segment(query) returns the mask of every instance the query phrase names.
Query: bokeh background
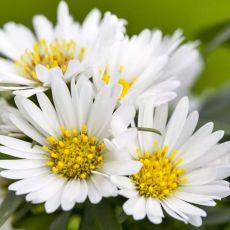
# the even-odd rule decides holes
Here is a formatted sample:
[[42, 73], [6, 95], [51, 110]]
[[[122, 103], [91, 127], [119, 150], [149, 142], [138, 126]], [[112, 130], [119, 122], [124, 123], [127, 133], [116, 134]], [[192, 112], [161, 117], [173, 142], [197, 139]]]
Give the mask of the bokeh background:
[[[201, 40], [200, 50], [203, 56], [205, 65], [203, 71], [192, 89], [195, 94], [201, 95], [205, 92], [217, 92], [207, 101], [202, 109], [202, 117], [204, 121], [209, 120], [213, 120], [217, 123], [216, 127], [226, 129], [226, 139], [230, 138], [230, 87], [228, 87], [230, 80], [230, 0], [120, 0], [65, 0], [69, 5], [71, 13], [77, 21], [82, 21], [88, 12], [95, 7], [99, 9], [103, 12], [110, 11], [122, 18], [127, 19], [128, 23], [127, 30], [130, 35], [138, 33], [145, 28], [159, 28], [166, 34], [170, 34], [178, 28], [182, 28], [187, 40]], [[44, 14], [54, 22], [56, 19], [56, 10], [59, 0], [41, 0], [37, 1], [29, 0], [0, 0], [0, 26], [9, 21], [14, 21], [32, 27], [32, 17], [36, 14]], [[76, 214], [67, 213], [47, 215], [43, 214], [43, 210], [40, 206], [32, 207], [32, 212], [28, 216], [24, 212], [17, 214], [14, 226], [33, 230], [60, 229], [65, 229], [63, 223], [68, 224], [68, 230], [76, 230], [80, 222], [80, 217]], [[223, 230], [230, 230], [230, 201], [226, 198], [223, 203], [219, 204], [217, 208], [208, 211], [209, 215], [200, 229]], [[192, 229], [196, 229], [191, 227], [170, 219], [166, 220], [162, 226], [155, 226], [145, 221], [134, 222], [125, 216], [120, 216], [119, 220], [124, 222], [126, 219], [127, 224], [123, 224], [124, 229]], [[103, 226], [108, 226], [106, 230], [113, 229], [118, 229], [110, 223], [108, 223], [101, 212], [104, 207], [99, 205], [90, 210], [91, 214], [104, 221]], [[89, 219], [84, 229], [104, 229], [100, 224]], [[51, 224], [51, 228], [47, 226]]]

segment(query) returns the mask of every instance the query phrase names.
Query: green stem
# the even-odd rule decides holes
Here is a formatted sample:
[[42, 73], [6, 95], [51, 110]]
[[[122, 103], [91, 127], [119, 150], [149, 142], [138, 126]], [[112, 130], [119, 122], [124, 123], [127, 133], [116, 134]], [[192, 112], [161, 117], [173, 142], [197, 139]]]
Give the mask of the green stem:
[[162, 135], [160, 131], [156, 129], [152, 128], [138, 127], [137, 128], [138, 131], [152, 132], [157, 134]]

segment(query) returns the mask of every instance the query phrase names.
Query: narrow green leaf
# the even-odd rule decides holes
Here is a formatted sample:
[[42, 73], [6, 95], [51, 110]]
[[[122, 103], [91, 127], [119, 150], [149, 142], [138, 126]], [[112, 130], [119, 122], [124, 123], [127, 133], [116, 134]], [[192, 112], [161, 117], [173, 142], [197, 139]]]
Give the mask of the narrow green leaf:
[[211, 208], [213, 209], [209, 209], [207, 216], [203, 221], [203, 225], [207, 225], [208, 226], [224, 224], [230, 222], [230, 208]]
[[7, 220], [19, 206], [22, 202], [23, 201], [23, 197], [19, 196], [16, 196], [14, 192], [9, 192], [2, 203], [0, 207], [0, 228]]
[[81, 220], [81, 216], [79, 215], [73, 214], [75, 215], [71, 215], [68, 221], [68, 225], [67, 229], [70, 230], [78, 230], [80, 226]]
[[202, 41], [202, 42], [205, 46], [205, 52], [207, 53], [211, 51], [213, 49], [220, 45], [225, 45], [225, 44], [229, 45], [230, 43], [230, 21], [228, 20], [227, 20], [202, 30], [197, 34], [196, 38]]
[[70, 213], [71, 212], [64, 212], [60, 214], [51, 224], [49, 228], [51, 230], [62, 230], [67, 229], [67, 225]]
[[206, 48], [206, 52], [209, 52], [220, 45], [228, 41], [229, 41], [230, 37], [230, 25], [227, 25], [226, 27], [213, 37], [213, 38], [208, 44]]
[[[55, 213], [47, 215], [46, 213], [37, 215], [30, 213], [29, 213], [20, 220], [13, 224], [16, 229], [36, 230], [45, 230], [49, 229], [49, 227], [54, 220], [55, 219], [57, 218], [57, 214]], [[65, 230], [64, 228], [63, 230]]]
[[152, 128], [141, 127], [137, 127], [137, 130], [140, 131], [151, 132], [161, 135], [161, 132], [159, 130]]
[[203, 104], [202, 108], [200, 110], [200, 121], [201, 125], [206, 123], [212, 120], [215, 124], [215, 129], [220, 129], [225, 131], [225, 135], [230, 135], [230, 99], [229, 101], [230, 95], [230, 85], [225, 87], [224, 87], [219, 90], [207, 98]]
[[36, 144], [37, 146], [37, 143], [34, 139], [31, 144], [31, 148], [33, 148]]
[[96, 205], [89, 203], [86, 204], [83, 217], [82, 222], [80, 226], [80, 230], [122, 230], [121, 226], [116, 218], [114, 211], [111, 205], [108, 200], [103, 200], [98, 204]]

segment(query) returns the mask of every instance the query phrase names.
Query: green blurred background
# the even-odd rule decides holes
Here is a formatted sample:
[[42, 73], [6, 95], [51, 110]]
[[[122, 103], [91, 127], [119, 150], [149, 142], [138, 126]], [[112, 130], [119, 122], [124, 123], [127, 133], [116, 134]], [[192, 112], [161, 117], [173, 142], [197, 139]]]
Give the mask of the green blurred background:
[[[165, 33], [172, 33], [178, 28], [183, 29], [188, 40], [202, 40], [200, 49], [204, 57], [205, 63], [204, 70], [193, 89], [195, 93], [199, 94], [203, 92], [207, 89], [217, 89], [230, 82], [230, 30], [229, 35], [228, 42], [219, 46], [207, 53], [207, 45], [219, 32], [222, 29], [229, 23], [229, 30], [230, 28], [230, 0], [137, 0], [67, 0], [72, 14], [76, 20], [82, 21], [88, 12], [95, 7], [100, 9], [102, 12], [109, 11], [128, 21], [128, 33], [131, 35], [139, 32], [145, 28], [159, 28]], [[9, 21], [14, 21], [32, 27], [32, 17], [36, 14], [44, 14], [54, 22], [56, 19], [56, 11], [59, 0], [41, 0], [37, 1], [27, 0], [0, 0], [0, 26]], [[226, 138], [230, 141], [230, 107], [229, 102], [230, 92], [230, 88], [227, 88], [219, 94], [210, 99], [211, 102], [206, 103], [201, 112], [201, 118], [205, 121], [214, 120], [217, 127], [226, 131]], [[208, 217], [205, 221], [205, 226], [199, 229], [212, 230], [230, 230], [230, 200], [226, 199], [219, 205], [224, 209], [212, 209], [209, 213]], [[19, 227], [22, 227], [33, 230], [47, 229], [48, 226], [59, 214], [47, 215], [37, 213], [37, 215], [32, 215], [21, 220]], [[166, 230], [175, 229], [196, 229], [176, 221], [170, 220], [166, 220], [161, 227]], [[130, 228], [125, 227], [124, 229], [159, 229], [159, 227], [145, 222], [132, 222], [131, 217], [129, 221]], [[79, 215], [73, 215], [69, 222], [68, 230], [74, 230], [79, 222]], [[57, 226], [66, 218], [67, 213], [61, 213], [59, 218], [53, 222], [54, 228], [49, 228], [57, 230]], [[21, 218], [20, 214], [16, 221]], [[28, 204], [25, 208], [29, 209]], [[218, 105], [218, 111], [215, 106]]]
[[[144, 28], [159, 28], [165, 33], [171, 33], [178, 28], [182, 28], [186, 36], [189, 40], [200, 39], [199, 34], [208, 28], [222, 23], [230, 19], [230, 0], [171, 0], [106, 0], [67, 0], [71, 12], [77, 20], [82, 21], [86, 14], [93, 8], [98, 7], [102, 12], [109, 11], [117, 15], [128, 20], [128, 31], [129, 35], [140, 32]], [[59, 0], [41, 0], [37, 1], [27, 0], [10, 0], [6, 1], [0, 0], [0, 26], [9, 21], [14, 21], [19, 22], [31, 27], [31, 19], [34, 14], [44, 14], [53, 21], [55, 21], [56, 15], [56, 10]], [[201, 93], [205, 89], [218, 87], [229, 81], [230, 77], [230, 52], [229, 47], [224, 46], [220, 46], [205, 56], [205, 61], [206, 65], [203, 73], [194, 88], [194, 92]]]

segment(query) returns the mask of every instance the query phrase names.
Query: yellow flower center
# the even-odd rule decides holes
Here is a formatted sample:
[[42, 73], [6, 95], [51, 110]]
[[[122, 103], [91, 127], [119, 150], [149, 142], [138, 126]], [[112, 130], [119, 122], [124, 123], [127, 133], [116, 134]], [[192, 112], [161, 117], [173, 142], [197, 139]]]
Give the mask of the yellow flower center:
[[19, 58], [21, 59], [14, 61], [19, 68], [20, 74], [28, 78], [39, 82], [35, 71], [35, 67], [38, 63], [47, 67], [47, 68], [60, 67], [65, 74], [69, 60], [76, 58], [81, 61], [84, 57], [85, 51], [84, 47], [80, 49], [78, 56], [76, 56], [76, 43], [72, 40], [68, 41], [62, 40], [63, 41], [56, 40], [50, 43], [47, 43], [46, 40], [38, 40], [34, 45], [32, 50], [26, 50], [24, 54]]
[[143, 165], [139, 172], [131, 176], [132, 181], [133, 180], [140, 195], [146, 197], [150, 197], [160, 199], [167, 197], [175, 192], [182, 184], [187, 182], [187, 179], [183, 176], [186, 170], [178, 167], [182, 160], [183, 159], [175, 159], [176, 153], [178, 152], [174, 151], [168, 158], [166, 155], [167, 147], [162, 148], [152, 153], [146, 152], [142, 155], [138, 149], [139, 160]]
[[87, 128], [84, 124], [80, 133], [78, 133], [76, 129], [70, 131], [62, 127], [60, 128], [62, 133], [62, 137], [58, 139], [52, 136], [48, 136], [47, 140], [50, 144], [47, 146], [43, 146], [44, 150], [49, 153], [49, 159], [46, 164], [51, 168], [52, 172], [53, 172], [66, 177], [70, 179], [72, 178], [85, 179], [89, 178], [93, 170], [98, 169], [103, 162], [104, 158], [102, 154], [105, 147], [103, 143], [99, 143], [95, 137], [89, 137], [87, 134]]
[[[124, 98], [134, 83], [136, 79], [136, 77], [133, 77], [131, 81], [127, 81], [127, 80], [123, 78], [125, 77], [120, 76], [118, 82], [122, 87], [122, 91], [118, 99], [121, 100]], [[111, 78], [109, 74], [108, 73], [107, 67], [103, 73], [102, 78], [102, 80], [107, 84], [109, 84]], [[124, 71], [124, 67], [122, 66], [120, 66], [119, 69], [120, 75]]]

